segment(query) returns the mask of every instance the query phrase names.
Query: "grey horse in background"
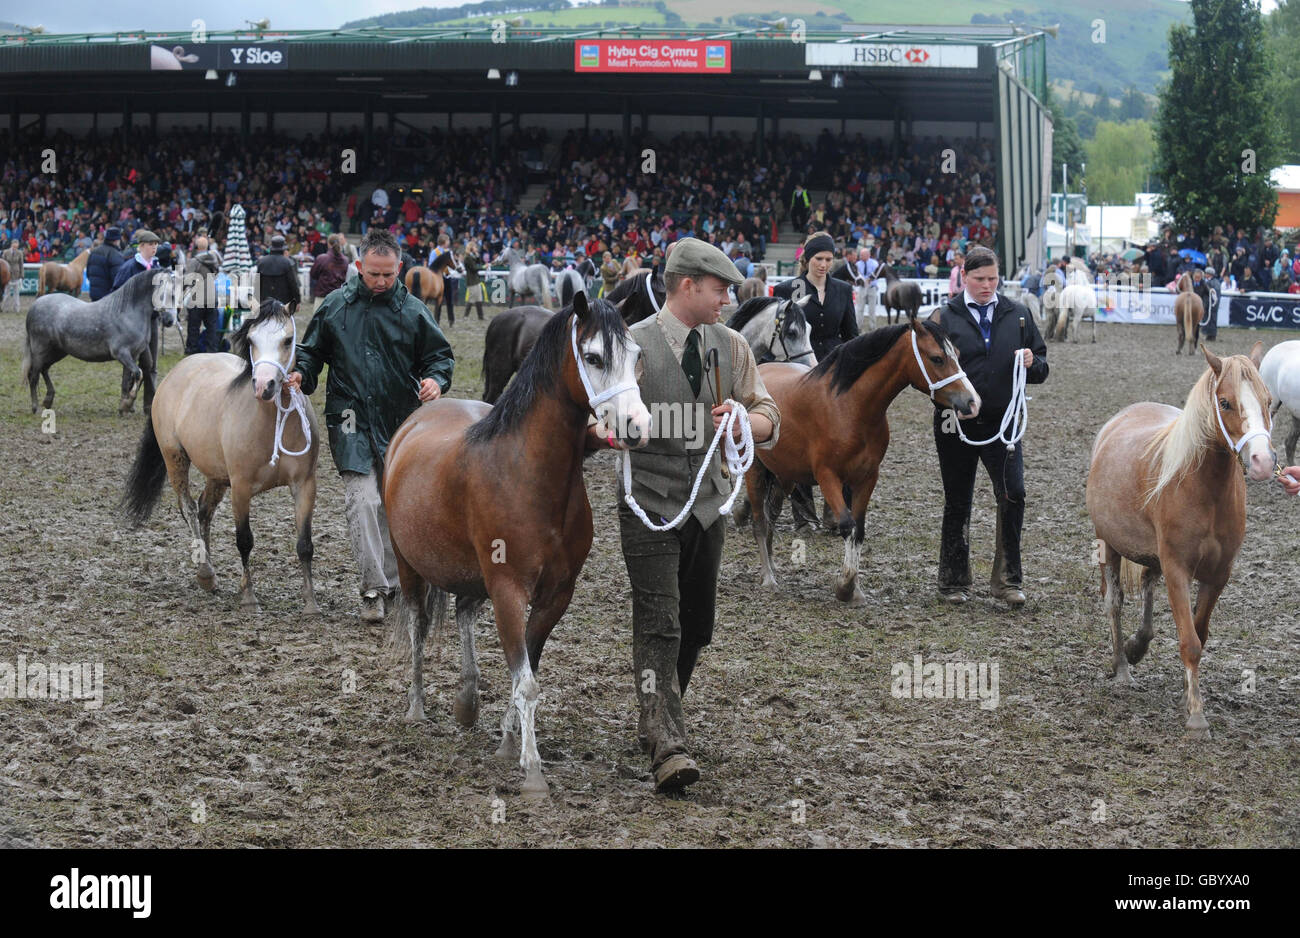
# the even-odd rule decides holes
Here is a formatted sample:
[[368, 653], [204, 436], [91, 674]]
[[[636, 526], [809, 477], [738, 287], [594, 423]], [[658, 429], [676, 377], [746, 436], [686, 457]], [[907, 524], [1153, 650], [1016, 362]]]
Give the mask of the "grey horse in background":
[[151, 346], [155, 331], [153, 320], [156, 300], [164, 328], [175, 323], [176, 276], [170, 271], [140, 271], [117, 290], [95, 302], [87, 302], [61, 292], [40, 296], [27, 312], [22, 367], [23, 380], [30, 388], [32, 412], [37, 413], [37, 379], [44, 378], [46, 389], [43, 408], [51, 408], [55, 394], [49, 372], [50, 366], [69, 355], [90, 362], [119, 361], [123, 366], [122, 395], [118, 410], [123, 415], [133, 410], [136, 395], [143, 382], [145, 415], [150, 413], [156, 382], [156, 364]]
[[582, 274], [576, 268], [568, 267], [555, 273], [555, 291], [561, 306], [567, 306], [572, 303], [576, 294], [580, 292], [585, 294], [587, 290], [587, 283]]
[[524, 260], [513, 247], [507, 247], [499, 256], [499, 260], [507, 264], [509, 268], [508, 284], [512, 295], [523, 297], [534, 296], [539, 304], [549, 309], [551, 307], [550, 270], [545, 264], [526, 265]]

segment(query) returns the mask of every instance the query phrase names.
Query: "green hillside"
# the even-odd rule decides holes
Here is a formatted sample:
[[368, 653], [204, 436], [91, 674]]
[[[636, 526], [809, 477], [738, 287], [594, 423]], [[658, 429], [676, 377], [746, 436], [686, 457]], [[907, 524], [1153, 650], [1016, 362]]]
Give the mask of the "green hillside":
[[[1061, 25], [1059, 37], [1048, 44], [1048, 72], [1053, 82], [1067, 82], [1080, 91], [1092, 93], [1102, 91], [1117, 99], [1130, 84], [1147, 93], [1154, 93], [1167, 68], [1166, 47], [1169, 25], [1191, 20], [1187, 5], [1176, 0], [1091, 0], [1086, 4], [1056, 0], [947, 0], [933, 4], [918, 4], [911, 0], [660, 0], [653, 2], [507, 13], [508, 18], [521, 17], [530, 26], [580, 27], [606, 25], [747, 25], [759, 18], [802, 17], [810, 29], [837, 29], [848, 23], [935, 25], [1010, 21], [1031, 26]], [[467, 19], [456, 11], [421, 8], [348, 22], [345, 26], [447, 26], [488, 21], [502, 13]], [[525, 0], [494, 4], [495, 8], [516, 10], [529, 4]], [[1104, 22], [1105, 42], [1094, 42], [1098, 19]], [[537, 6], [557, 6], [554, 0]]]

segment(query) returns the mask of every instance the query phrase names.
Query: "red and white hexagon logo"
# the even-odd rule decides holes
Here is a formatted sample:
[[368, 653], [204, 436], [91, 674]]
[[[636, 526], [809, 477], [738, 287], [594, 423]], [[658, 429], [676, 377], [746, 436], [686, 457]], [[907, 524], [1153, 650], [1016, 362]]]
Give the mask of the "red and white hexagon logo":
[[915, 65], [924, 64], [929, 60], [930, 56], [927, 50], [918, 47], [910, 49], [905, 53], [905, 57], [908, 63]]

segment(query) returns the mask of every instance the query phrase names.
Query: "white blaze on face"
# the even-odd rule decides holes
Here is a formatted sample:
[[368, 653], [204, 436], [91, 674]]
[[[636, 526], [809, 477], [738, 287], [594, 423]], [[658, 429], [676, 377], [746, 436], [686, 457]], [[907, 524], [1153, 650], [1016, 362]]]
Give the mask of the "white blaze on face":
[[273, 395], [284, 375], [270, 362], [277, 362], [288, 371], [293, 353], [293, 335], [288, 321], [274, 318], [257, 325], [250, 330], [249, 341], [251, 360], [256, 363], [253, 369], [254, 394], [262, 399], [269, 389]]
[[[978, 416], [982, 402], [980, 396], [976, 391], [968, 377], [961, 378], [961, 384], [972, 397], [972, 409], [968, 419]], [[957, 351], [949, 339], [944, 340], [944, 352], [960, 367], [959, 356]]]
[[[629, 336], [624, 339], [622, 353], [615, 362], [605, 352], [602, 337], [598, 332], [580, 345], [591, 386], [596, 395], [616, 386], [629, 385], [626, 389], [596, 406], [595, 413], [598, 423], [598, 432], [603, 436], [615, 435], [625, 439], [641, 441], [648, 439], [650, 428], [650, 414], [642, 400], [636, 385], [635, 368], [641, 349]], [[599, 360], [600, 365], [591, 364], [593, 360]]]
[[[1271, 478], [1274, 461], [1274, 454], [1269, 436], [1253, 436], [1242, 450], [1251, 478], [1257, 481], [1263, 481]], [[1240, 385], [1238, 400], [1244, 422], [1242, 436], [1261, 431], [1268, 432], [1270, 428], [1262, 404], [1248, 383], [1244, 382]]]

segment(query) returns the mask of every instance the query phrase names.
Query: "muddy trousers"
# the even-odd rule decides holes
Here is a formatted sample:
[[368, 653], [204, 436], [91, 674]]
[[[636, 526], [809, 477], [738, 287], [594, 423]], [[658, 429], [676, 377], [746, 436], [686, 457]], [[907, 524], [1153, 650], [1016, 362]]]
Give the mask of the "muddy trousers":
[[[935, 410], [934, 432], [945, 496], [939, 563], [938, 586], [941, 591], [951, 591], [970, 586], [969, 551], [969, 523], [977, 468], [982, 462], [992, 481], [998, 510], [992, 585], [995, 592], [1008, 587], [1020, 587], [1022, 583], [1021, 553], [1020, 548], [1025, 505], [1022, 444], [1018, 442], [1013, 453], [1001, 442], [976, 447], [965, 444], [955, 432], [943, 432], [944, 410]], [[991, 436], [996, 428], [962, 427], [970, 438], [983, 439]]]
[[689, 682], [701, 649], [710, 643], [714, 624], [717, 581], [725, 535], [725, 524], [716, 521], [706, 530], [694, 516], [678, 529], [661, 532], [650, 532], [625, 504], [619, 504], [619, 517], [622, 546], [632, 590], [634, 679], [640, 710], [638, 734], [656, 769], [671, 755], [686, 752], [686, 733], [681, 698]]
[[345, 512], [351, 546], [361, 574], [360, 591], [363, 594], [373, 589], [385, 593], [398, 585], [397, 565], [392, 548], [386, 516], [380, 495], [378, 474], [373, 470], [365, 474], [347, 471], [341, 472], [345, 493]]

